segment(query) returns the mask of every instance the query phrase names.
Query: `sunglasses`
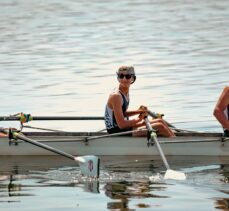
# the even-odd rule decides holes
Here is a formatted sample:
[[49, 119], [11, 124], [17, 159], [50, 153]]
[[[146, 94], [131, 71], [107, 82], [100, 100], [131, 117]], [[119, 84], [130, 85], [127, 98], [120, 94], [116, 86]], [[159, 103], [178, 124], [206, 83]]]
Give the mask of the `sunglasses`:
[[121, 80], [122, 79], [125, 77], [126, 79], [130, 79], [133, 75], [134, 74], [126, 74], [120, 73], [122, 74], [118, 74], [118, 76]]

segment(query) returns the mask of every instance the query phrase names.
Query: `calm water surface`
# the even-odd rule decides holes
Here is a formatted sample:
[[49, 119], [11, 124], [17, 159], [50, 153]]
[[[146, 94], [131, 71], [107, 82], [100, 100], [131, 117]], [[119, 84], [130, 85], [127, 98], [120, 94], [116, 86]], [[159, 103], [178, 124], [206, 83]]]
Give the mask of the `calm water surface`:
[[[221, 128], [212, 116], [212, 112], [218, 97], [224, 86], [228, 85], [229, 71], [229, 4], [227, 0], [216, 1], [210, 0], [196, 1], [141, 0], [105, 1], [101, 0], [83, 1], [68, 0], [64, 1], [52, 0], [48, 1], [22, 0], [0, 0], [0, 84], [1, 96], [0, 115], [14, 114], [20, 112], [30, 113], [34, 115], [102, 116], [108, 95], [117, 84], [115, 73], [120, 65], [134, 65], [138, 78], [131, 88], [131, 101], [130, 108], [135, 108], [142, 104], [146, 105], [153, 111], [164, 113], [167, 120], [179, 127], [193, 130], [221, 132]], [[229, 210], [228, 160], [196, 159], [176, 159], [172, 161], [173, 168], [188, 171], [188, 180], [182, 182], [157, 180], [150, 182], [148, 177], [164, 170], [160, 159], [144, 158], [135, 159], [119, 158], [103, 158], [101, 181], [91, 183], [80, 178], [78, 167], [60, 158], [23, 158], [5, 157], [0, 159], [0, 210], [58, 210], [198, 210]], [[96, 131], [104, 128], [104, 122], [31, 122], [29, 125], [70, 131], [74, 130]], [[17, 127], [19, 123], [1, 122], [1, 126], [10, 126]]]

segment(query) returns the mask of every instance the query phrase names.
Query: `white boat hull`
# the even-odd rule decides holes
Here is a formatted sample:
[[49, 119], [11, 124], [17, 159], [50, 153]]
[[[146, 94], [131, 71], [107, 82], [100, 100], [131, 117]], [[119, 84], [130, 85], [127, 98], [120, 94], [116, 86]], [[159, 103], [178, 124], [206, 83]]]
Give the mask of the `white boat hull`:
[[[93, 140], [86, 141], [85, 136], [65, 135], [46, 135], [44, 134], [40, 135], [36, 133], [30, 133], [27, 137], [35, 140], [52, 147], [73, 155], [89, 155], [91, 154], [100, 156], [105, 155], [159, 155], [158, 151], [155, 145], [147, 147], [147, 137], [130, 137], [126, 136], [118, 137], [105, 137]], [[195, 136], [191, 135], [179, 136], [175, 138], [167, 138], [159, 137], [158, 139], [165, 155], [174, 156], [229, 156], [229, 140], [227, 139], [223, 140], [219, 135], [213, 135], [211, 136], [194, 134]], [[55, 155], [54, 153], [30, 144], [17, 139], [16, 143], [12, 142], [9, 144], [8, 137], [0, 137], [0, 155]]]

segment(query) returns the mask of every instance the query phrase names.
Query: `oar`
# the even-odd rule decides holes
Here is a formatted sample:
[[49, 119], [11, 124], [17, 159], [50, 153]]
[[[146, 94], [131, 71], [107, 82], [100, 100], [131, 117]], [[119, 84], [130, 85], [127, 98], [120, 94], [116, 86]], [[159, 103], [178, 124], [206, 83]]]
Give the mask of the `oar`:
[[[147, 112], [150, 116], [154, 118], [158, 118], [157, 114], [156, 113], [149, 110], [147, 110]], [[163, 119], [168, 126], [172, 128], [175, 128], [175, 126], [174, 126], [165, 120]]]
[[67, 153], [49, 146], [39, 142], [31, 139], [10, 129], [5, 129], [1, 131], [7, 134], [8, 134], [10, 139], [19, 139], [34, 145], [47, 150], [65, 157], [75, 161], [78, 161], [79, 163], [80, 169], [82, 174], [89, 177], [99, 177], [99, 167], [100, 159], [97, 157], [93, 155], [83, 156], [79, 156], [75, 157]]
[[[29, 121], [34, 120], [104, 120], [104, 117], [98, 116], [33, 116], [33, 118], [32, 116], [30, 120], [29, 118]], [[0, 121], [15, 121], [19, 120], [20, 122], [21, 118], [20, 116], [0, 116]]]
[[[195, 132], [197, 131], [193, 131], [182, 129], [176, 127], [170, 123], [163, 119], [164, 122], [171, 128], [176, 132], [185, 132], [188, 133]], [[158, 118], [156, 113], [149, 110], [147, 110], [147, 112], [150, 116], [154, 118]]]
[[162, 159], [164, 164], [167, 169], [166, 173], [165, 174], [164, 179], [168, 179], [185, 180], [186, 178], [186, 177], [184, 173], [172, 170], [171, 170], [166, 158], [163, 152], [158, 140], [157, 141], [157, 136], [152, 127], [150, 123], [150, 122], [147, 117], [144, 118], [146, 125], [146, 126], [150, 134], [150, 136], [151, 140], [155, 142], [157, 148]]

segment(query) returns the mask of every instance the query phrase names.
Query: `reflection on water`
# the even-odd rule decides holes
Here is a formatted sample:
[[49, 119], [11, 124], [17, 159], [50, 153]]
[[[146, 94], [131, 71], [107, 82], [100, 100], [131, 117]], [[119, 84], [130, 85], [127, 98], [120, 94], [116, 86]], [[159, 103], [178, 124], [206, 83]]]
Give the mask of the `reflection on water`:
[[[164, 187], [150, 187], [150, 183], [148, 182], [140, 182], [134, 181], [132, 182], [123, 181], [119, 182], [112, 182], [108, 183], [104, 186], [105, 190], [105, 195], [115, 201], [109, 202], [108, 201], [107, 208], [110, 209], [127, 210], [131, 210], [128, 205], [129, 201], [133, 198], [139, 198], [137, 199], [146, 198], [166, 198], [169, 196], [161, 196], [153, 194], [151, 193], [155, 190], [160, 191], [164, 191], [162, 190], [166, 188]], [[135, 205], [140, 208], [146, 208], [151, 206], [151, 205], [143, 203], [138, 203], [140, 204]]]
[[[226, 198], [216, 199], [215, 205], [215, 209], [216, 208], [220, 210], [226, 211], [229, 210], [229, 197]], [[228, 194], [229, 194], [229, 192], [225, 193]]]
[[[220, 173], [223, 175], [222, 182], [226, 184], [227, 188], [224, 190], [221, 191], [226, 194], [228, 196], [229, 196], [229, 184], [228, 186], [229, 182], [229, 165], [222, 165], [222, 168]], [[226, 197], [227, 198], [216, 199], [216, 208], [224, 210], [229, 210], [229, 197]]]
[[223, 182], [228, 183], [229, 183], [229, 165], [226, 165], [225, 164], [221, 165], [222, 172], [221, 170], [220, 174], [222, 174], [224, 178]]
[[[6, 206], [7, 203], [20, 204], [26, 209], [31, 205], [29, 201], [36, 199], [36, 201], [44, 200], [44, 196], [51, 201], [63, 196], [63, 200], [77, 201], [77, 206], [81, 207], [85, 202], [84, 197], [92, 197], [91, 201], [102, 201], [103, 205], [97, 202], [98, 210], [104, 209], [113, 210], [133, 210], [143, 208], [147, 208], [151, 209], [154, 207], [165, 209], [169, 205], [171, 210], [177, 210], [177, 206], [173, 202], [179, 200], [180, 206], [184, 208], [187, 207], [187, 203], [194, 200], [197, 207], [196, 210], [203, 210], [203, 208], [212, 209], [211, 201], [214, 202], [214, 207], [221, 210], [228, 210], [228, 197], [229, 166], [228, 159], [223, 159], [219, 160], [214, 158], [194, 157], [186, 158], [184, 163], [184, 158], [176, 157], [170, 159], [174, 168], [181, 168], [187, 171], [188, 179], [185, 181], [174, 181], [170, 180], [166, 181], [162, 179], [153, 182], [149, 180], [149, 176], [156, 175], [164, 168], [161, 159], [150, 160], [148, 156], [139, 156], [137, 161], [131, 156], [125, 160], [123, 156], [105, 156], [101, 158], [102, 162], [102, 168], [100, 180], [85, 178], [80, 175], [79, 168], [73, 163], [58, 156], [36, 156], [32, 157], [14, 156], [16, 157], [1, 156], [0, 163], [0, 193], [1, 197], [0, 204], [6, 210], [12, 206]], [[49, 204], [44, 204], [40, 209], [45, 208]], [[91, 209], [93, 205], [88, 203], [88, 208]], [[60, 204], [52, 205], [57, 208]], [[183, 166], [179, 162], [182, 158]], [[42, 196], [45, 191], [48, 195]], [[101, 208], [105, 203], [106, 207]], [[56, 189], [55, 193], [51, 191]], [[122, 166], [126, 166], [125, 170]]]

